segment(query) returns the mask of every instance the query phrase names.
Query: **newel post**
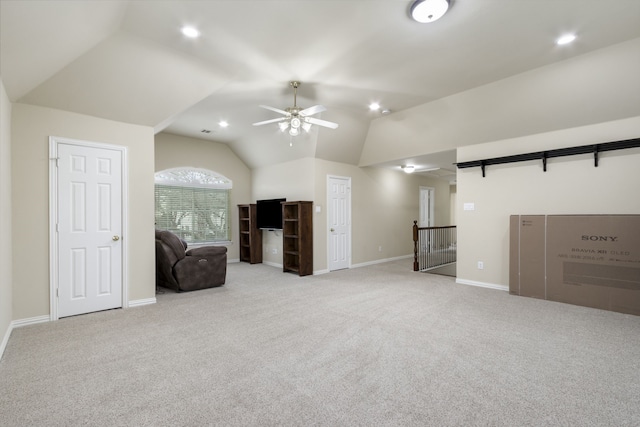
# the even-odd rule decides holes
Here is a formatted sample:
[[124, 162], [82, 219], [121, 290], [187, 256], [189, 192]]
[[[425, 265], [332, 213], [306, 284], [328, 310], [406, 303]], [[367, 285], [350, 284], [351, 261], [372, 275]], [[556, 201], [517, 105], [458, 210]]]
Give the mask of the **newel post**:
[[413, 230], [414, 252], [414, 256], [413, 271], [417, 271], [419, 270], [418, 257], [418, 230], [417, 221], [414, 221]]

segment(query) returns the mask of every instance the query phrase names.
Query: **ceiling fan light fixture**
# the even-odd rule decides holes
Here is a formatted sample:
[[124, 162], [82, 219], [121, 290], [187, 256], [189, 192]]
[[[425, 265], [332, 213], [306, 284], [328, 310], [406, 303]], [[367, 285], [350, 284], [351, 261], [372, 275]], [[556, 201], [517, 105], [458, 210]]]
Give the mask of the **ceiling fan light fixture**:
[[325, 107], [321, 105], [316, 105], [306, 108], [297, 107], [297, 90], [300, 84], [298, 81], [291, 81], [290, 85], [294, 90], [294, 101], [293, 106], [285, 109], [281, 109], [264, 105], [260, 105], [261, 108], [273, 111], [283, 115], [285, 117], [266, 120], [254, 123], [253, 126], [259, 126], [273, 123], [277, 123], [280, 130], [283, 132], [289, 128], [288, 134], [293, 137], [299, 135], [302, 128], [305, 132], [309, 132], [314, 124], [320, 126], [336, 129], [339, 125], [336, 123], [316, 118], [310, 116], [326, 111]]
[[412, 165], [405, 165], [400, 167], [404, 170], [404, 172], [409, 174], [414, 172], [415, 171], [415, 167]]
[[441, 18], [447, 11], [449, 7], [449, 0], [416, 0], [411, 7], [411, 17], [416, 21], [422, 23], [431, 23]]

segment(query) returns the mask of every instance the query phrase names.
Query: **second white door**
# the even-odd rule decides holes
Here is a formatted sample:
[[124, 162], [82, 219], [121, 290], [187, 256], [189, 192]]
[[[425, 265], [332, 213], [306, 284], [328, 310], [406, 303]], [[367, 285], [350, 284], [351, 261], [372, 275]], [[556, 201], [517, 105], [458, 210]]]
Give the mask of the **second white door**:
[[328, 238], [328, 254], [329, 260], [328, 265], [329, 271], [349, 268], [349, 264], [351, 255], [351, 217], [350, 213], [351, 205], [351, 178], [345, 177], [337, 177], [329, 176], [327, 182], [328, 204], [328, 225], [329, 229]]

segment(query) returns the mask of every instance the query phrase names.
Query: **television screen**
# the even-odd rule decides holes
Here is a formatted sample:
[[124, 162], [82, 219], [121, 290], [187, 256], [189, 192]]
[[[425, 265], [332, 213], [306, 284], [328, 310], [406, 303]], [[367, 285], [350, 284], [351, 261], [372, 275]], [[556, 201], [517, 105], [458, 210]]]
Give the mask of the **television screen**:
[[257, 200], [256, 204], [257, 210], [257, 227], [261, 229], [275, 229], [282, 230], [282, 209], [281, 202], [286, 201], [286, 198], [278, 198], [280, 199]]

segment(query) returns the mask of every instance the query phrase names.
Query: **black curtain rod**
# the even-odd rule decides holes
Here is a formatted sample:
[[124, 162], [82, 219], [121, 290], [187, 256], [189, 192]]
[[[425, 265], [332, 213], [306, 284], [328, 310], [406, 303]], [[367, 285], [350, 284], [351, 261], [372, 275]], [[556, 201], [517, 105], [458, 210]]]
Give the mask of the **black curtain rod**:
[[598, 153], [603, 152], [640, 147], [640, 138], [631, 139], [597, 144], [549, 150], [487, 159], [455, 163], [458, 169], [474, 167], [481, 167], [483, 178], [485, 175], [485, 166], [492, 165], [520, 162], [534, 160], [543, 160], [543, 171], [546, 171], [547, 159], [551, 158], [592, 153], [594, 154], [594, 166], [598, 167]]

